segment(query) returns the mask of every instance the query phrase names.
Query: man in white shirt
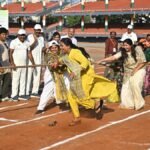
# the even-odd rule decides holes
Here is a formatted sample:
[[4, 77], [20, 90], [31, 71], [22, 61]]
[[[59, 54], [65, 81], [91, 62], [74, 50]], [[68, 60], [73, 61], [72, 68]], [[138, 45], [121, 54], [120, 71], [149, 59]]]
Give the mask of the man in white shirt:
[[68, 28], [68, 34], [60, 37], [62, 38], [60, 39], [65, 38], [70, 38], [71, 39], [73, 44], [77, 46], [78, 42], [77, 44], [77, 39], [74, 37], [75, 33], [75, 29], [73, 28]]
[[126, 32], [123, 34], [121, 39], [119, 40], [122, 41], [122, 42], [127, 39], [131, 39], [134, 45], [135, 43], [136, 45], [137, 39], [138, 41], [136, 33], [133, 32], [133, 26], [132, 25], [128, 25], [127, 28], [127, 32]]
[[[37, 39], [37, 43], [35, 47], [32, 51], [33, 58], [36, 65], [43, 63], [42, 62], [42, 50], [44, 47], [44, 39], [42, 35], [41, 37], [41, 32], [42, 28], [40, 24], [36, 24], [34, 27], [34, 33], [29, 35], [28, 36], [27, 38], [30, 44], [33, 43], [34, 39], [34, 35]], [[30, 95], [30, 90], [31, 92], [31, 97], [39, 97], [38, 93], [40, 84], [41, 68], [42, 67], [36, 67], [35, 69], [31, 68], [28, 68], [28, 75], [27, 84], [26, 95]], [[31, 64], [30, 60], [29, 62], [29, 66]], [[32, 84], [32, 89], [31, 87]]]
[[11, 97], [13, 101], [18, 101], [18, 99], [22, 100], [26, 100], [28, 99], [25, 94], [26, 82], [26, 68], [16, 68], [16, 66], [26, 66], [28, 58], [30, 59], [33, 65], [35, 65], [31, 52], [35, 45], [37, 41], [35, 38], [31, 46], [30, 47], [30, 43], [26, 40], [26, 31], [24, 29], [20, 29], [18, 32], [18, 37], [15, 39], [11, 41], [10, 46], [10, 62], [13, 68], [12, 75], [12, 92]]

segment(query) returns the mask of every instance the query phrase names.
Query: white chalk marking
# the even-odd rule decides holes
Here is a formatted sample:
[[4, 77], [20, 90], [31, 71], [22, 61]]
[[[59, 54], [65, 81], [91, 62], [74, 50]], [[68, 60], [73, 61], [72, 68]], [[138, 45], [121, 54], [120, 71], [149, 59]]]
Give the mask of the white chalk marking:
[[0, 118], [0, 121], [7, 121], [14, 122], [18, 122], [18, 120], [7, 119], [5, 118]]
[[150, 110], [147, 110], [149, 111], [145, 111], [134, 115], [128, 117], [121, 120], [116, 121], [108, 123], [108, 124], [101, 126], [98, 128], [97, 129], [86, 132], [85, 132], [81, 134], [76, 135], [70, 138], [68, 138], [64, 140], [60, 141], [49, 146], [41, 149], [39, 150], [47, 150], [51, 149], [55, 147], [57, 147], [64, 144], [77, 139], [88, 135], [96, 132], [109, 127], [114, 125], [119, 124], [126, 121], [133, 119], [137, 117], [145, 114], [150, 113]]
[[0, 129], [4, 129], [5, 128], [14, 126], [24, 124], [31, 122], [36, 121], [47, 118], [53, 116], [57, 116], [55, 115], [61, 114], [69, 111], [61, 111], [63, 112], [59, 112], [52, 114], [48, 115], [39, 117], [25, 121], [23, 121], [12, 124], [1, 126], [0, 125]]
[[7, 109], [7, 108], [11, 108], [21, 106], [28, 104], [29, 103], [22, 103], [24, 104], [20, 104], [11, 106], [1, 107], [0, 110]]
[[150, 143], [142, 143], [130, 142], [120, 142], [118, 143], [127, 144], [133, 145], [144, 146], [150, 146]]

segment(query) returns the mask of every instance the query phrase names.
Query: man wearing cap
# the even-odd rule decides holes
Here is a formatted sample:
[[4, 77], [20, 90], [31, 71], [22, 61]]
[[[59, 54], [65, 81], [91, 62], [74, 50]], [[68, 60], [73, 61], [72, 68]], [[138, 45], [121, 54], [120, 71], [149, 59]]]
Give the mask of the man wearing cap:
[[122, 41], [122, 42], [127, 39], [131, 39], [134, 45], [135, 43], [136, 45], [137, 39], [138, 41], [136, 33], [133, 32], [133, 26], [132, 25], [128, 25], [127, 28], [127, 32], [126, 32], [123, 34], [121, 39], [119, 40]]
[[25, 96], [26, 78], [26, 68], [16, 68], [16, 66], [26, 66], [27, 64], [27, 62], [28, 56], [34, 66], [35, 64], [31, 52], [35, 45], [37, 41], [35, 37], [33, 42], [30, 46], [30, 44], [26, 39], [26, 31], [23, 29], [19, 29], [17, 38], [11, 41], [10, 46], [10, 62], [13, 68], [12, 75], [12, 92], [11, 96], [13, 101], [18, 101], [18, 99], [22, 100], [26, 100], [29, 98]]
[[74, 37], [75, 33], [75, 29], [73, 28], [68, 28], [68, 34], [60, 37], [62, 38], [60, 39], [65, 38], [70, 38], [73, 44], [77, 46], [78, 42], [77, 44], [77, 39]]
[[[10, 89], [11, 75], [10, 69], [4, 69], [0, 68], [0, 84], [1, 96], [0, 94], [1, 101], [4, 101], [9, 100]], [[6, 43], [7, 33], [8, 35], [8, 30], [5, 28], [1, 27], [0, 30], [0, 67], [5, 67], [10, 66], [9, 58], [9, 54], [8, 53], [9, 49]]]
[[[42, 28], [40, 24], [36, 24], [34, 27], [34, 33], [29, 35], [28, 38], [28, 40], [30, 44], [33, 43], [34, 39], [34, 35], [37, 39], [37, 42], [35, 47], [32, 51], [32, 53], [34, 60], [35, 64], [41, 64], [42, 62], [42, 50], [44, 47], [44, 39], [42, 35], [41, 37], [41, 32]], [[30, 95], [30, 90], [31, 92], [31, 97], [39, 97], [38, 93], [40, 84], [41, 68], [42, 67], [36, 67], [35, 69], [31, 68], [28, 69], [28, 79], [27, 84], [26, 95]], [[29, 62], [29, 66], [31, 64], [30, 60]], [[32, 84], [32, 88], [31, 90], [31, 86]], [[33, 81], [32, 79], [33, 76]]]

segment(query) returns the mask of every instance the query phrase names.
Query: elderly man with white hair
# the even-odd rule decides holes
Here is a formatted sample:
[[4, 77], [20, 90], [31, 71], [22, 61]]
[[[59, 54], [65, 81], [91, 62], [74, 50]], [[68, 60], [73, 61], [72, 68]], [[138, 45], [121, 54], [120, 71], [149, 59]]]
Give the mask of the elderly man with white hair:
[[[29, 35], [28, 36], [27, 38], [30, 44], [32, 44], [34, 40], [34, 35], [37, 39], [37, 42], [35, 47], [32, 51], [32, 53], [34, 60], [35, 64], [37, 65], [42, 63], [42, 49], [43, 49], [45, 44], [44, 43], [44, 39], [42, 35], [41, 37], [41, 32], [42, 28], [40, 24], [36, 24], [34, 27], [34, 33]], [[28, 78], [27, 82], [26, 95], [30, 96], [30, 90], [31, 92], [31, 97], [39, 97], [38, 93], [40, 84], [41, 68], [42, 67], [35, 67], [37, 68], [32, 69], [34, 68], [28, 68]], [[29, 65], [31, 65], [31, 63], [29, 60]], [[31, 87], [32, 84], [32, 89]]]
[[132, 25], [128, 25], [127, 28], [127, 32], [126, 32], [123, 34], [121, 39], [119, 40], [122, 41], [122, 42], [127, 39], [131, 39], [134, 45], [135, 43], [136, 45], [137, 39], [138, 41], [136, 33], [133, 32], [133, 26]]

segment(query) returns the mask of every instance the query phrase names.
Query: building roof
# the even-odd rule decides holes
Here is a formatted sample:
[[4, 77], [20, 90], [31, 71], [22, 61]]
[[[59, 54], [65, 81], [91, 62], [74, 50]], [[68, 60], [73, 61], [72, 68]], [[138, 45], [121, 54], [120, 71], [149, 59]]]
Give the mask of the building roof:
[[85, 2], [85, 7], [83, 11], [80, 3], [76, 4], [77, 5], [72, 5], [69, 7], [68, 7], [61, 11], [58, 11], [53, 15], [58, 16], [68, 16], [85, 15], [104, 15], [121, 14], [132, 14], [137, 13], [139, 14], [150, 13], [150, 0], [144, 0], [144, 2], [141, 0], [135, 0], [135, 3], [134, 8], [131, 8], [130, 6], [131, 0], [109, 0], [109, 5], [107, 10], [105, 7], [105, 1], [103, 0], [99, 1], [91, 2]]
[[25, 3], [24, 5], [24, 9], [25, 7], [24, 11], [22, 11], [21, 4], [22, 3], [17, 2], [19, 3], [13, 3], [5, 5], [3, 9], [5, 9], [9, 10], [9, 16], [42, 16], [42, 15], [50, 13], [53, 10], [59, 8], [59, 3], [57, 2], [50, 2], [46, 3], [46, 8], [44, 11], [43, 6], [41, 2], [33, 3]]

